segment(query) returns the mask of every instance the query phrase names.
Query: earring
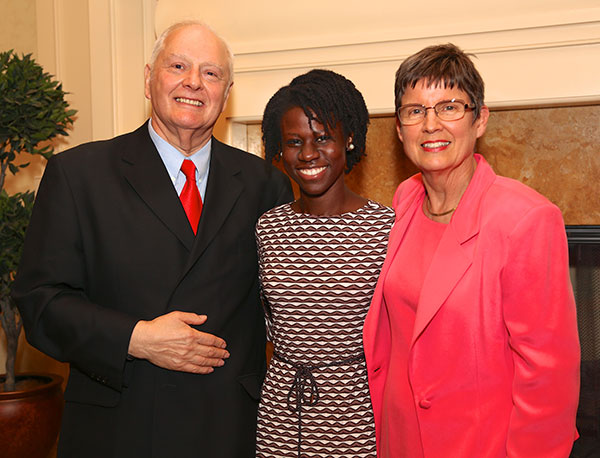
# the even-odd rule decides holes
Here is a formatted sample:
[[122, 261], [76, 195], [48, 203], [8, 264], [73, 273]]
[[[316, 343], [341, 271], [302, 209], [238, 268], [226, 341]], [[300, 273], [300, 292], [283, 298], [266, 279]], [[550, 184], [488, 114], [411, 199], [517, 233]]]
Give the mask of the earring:
[[350, 143], [347, 148], [347, 151], [351, 151], [354, 150], [355, 147], [353, 143]]
[[281, 150], [278, 154], [279, 158], [283, 157], [282, 156], [282, 152]]

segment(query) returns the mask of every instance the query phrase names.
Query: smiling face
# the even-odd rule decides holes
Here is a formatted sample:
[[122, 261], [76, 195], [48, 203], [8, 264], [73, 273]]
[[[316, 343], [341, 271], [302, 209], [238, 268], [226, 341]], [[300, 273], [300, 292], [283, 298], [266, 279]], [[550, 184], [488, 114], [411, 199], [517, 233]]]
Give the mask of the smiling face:
[[282, 156], [285, 170], [294, 181], [299, 185], [303, 199], [320, 198], [335, 200], [341, 198], [345, 189], [344, 180], [344, 172], [346, 165], [346, 149], [351, 140], [344, 138], [342, 127], [339, 123], [334, 129], [330, 128], [327, 134], [324, 126], [316, 120], [309, 120], [301, 107], [293, 107], [285, 112], [281, 120], [282, 148]]
[[188, 25], [174, 30], [164, 41], [164, 47], [157, 57], [152, 68], [145, 66], [145, 95], [151, 101], [153, 110], [152, 124], [158, 134], [176, 147], [184, 136], [192, 139], [192, 143], [198, 148], [204, 145], [212, 134], [212, 130], [225, 105], [231, 85], [231, 78], [228, 52], [222, 42], [209, 30], [199, 25]]
[[[473, 111], [467, 111], [462, 119], [453, 121], [441, 121], [432, 108], [427, 111], [424, 121], [415, 125], [403, 126], [396, 119], [398, 136], [403, 143], [405, 154], [424, 173], [464, 173], [469, 174], [473, 166], [473, 156], [477, 138], [481, 137], [485, 131], [489, 114], [488, 108], [483, 106], [478, 120], [473, 121]], [[429, 108], [444, 100], [460, 99], [468, 103], [472, 103], [466, 93], [455, 87], [451, 89], [440, 86], [430, 86], [422, 80], [416, 83], [415, 88], [408, 87], [402, 97], [401, 104], [421, 104]]]

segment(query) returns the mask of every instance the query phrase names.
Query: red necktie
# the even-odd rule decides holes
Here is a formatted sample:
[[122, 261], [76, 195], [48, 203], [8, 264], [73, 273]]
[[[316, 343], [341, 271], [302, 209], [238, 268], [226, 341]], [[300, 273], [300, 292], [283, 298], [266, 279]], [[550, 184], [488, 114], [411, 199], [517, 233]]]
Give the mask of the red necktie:
[[186, 182], [180, 195], [180, 199], [184, 208], [193, 231], [196, 234], [199, 221], [202, 210], [202, 201], [196, 183], [196, 168], [194, 164], [191, 160], [184, 160], [181, 169], [186, 177]]

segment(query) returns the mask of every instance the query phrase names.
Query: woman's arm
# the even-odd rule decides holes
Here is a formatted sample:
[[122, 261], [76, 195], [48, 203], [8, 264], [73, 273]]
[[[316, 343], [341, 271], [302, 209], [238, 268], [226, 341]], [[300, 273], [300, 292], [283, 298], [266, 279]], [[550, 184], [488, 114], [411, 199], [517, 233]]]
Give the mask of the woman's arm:
[[577, 328], [576, 309], [569, 275], [567, 243], [563, 220], [559, 210], [554, 205], [546, 204], [534, 208], [524, 217], [509, 236], [509, 246], [502, 278], [504, 318], [512, 351], [515, 370], [512, 394], [514, 404], [509, 426], [507, 444], [507, 457], [567, 457], [577, 436], [575, 422], [579, 393], [579, 372], [580, 350]]

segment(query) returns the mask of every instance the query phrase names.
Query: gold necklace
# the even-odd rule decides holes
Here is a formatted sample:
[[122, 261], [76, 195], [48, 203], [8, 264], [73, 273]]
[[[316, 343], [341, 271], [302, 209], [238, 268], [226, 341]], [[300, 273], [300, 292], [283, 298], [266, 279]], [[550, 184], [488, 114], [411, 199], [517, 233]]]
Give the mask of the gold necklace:
[[435, 213], [431, 211], [430, 205], [430, 201], [428, 195], [427, 198], [427, 205], [426, 203], [427, 210], [431, 216], [438, 217], [445, 216], [451, 213], [456, 210], [457, 207], [453, 207], [453, 208], [444, 212], [439, 213]]

